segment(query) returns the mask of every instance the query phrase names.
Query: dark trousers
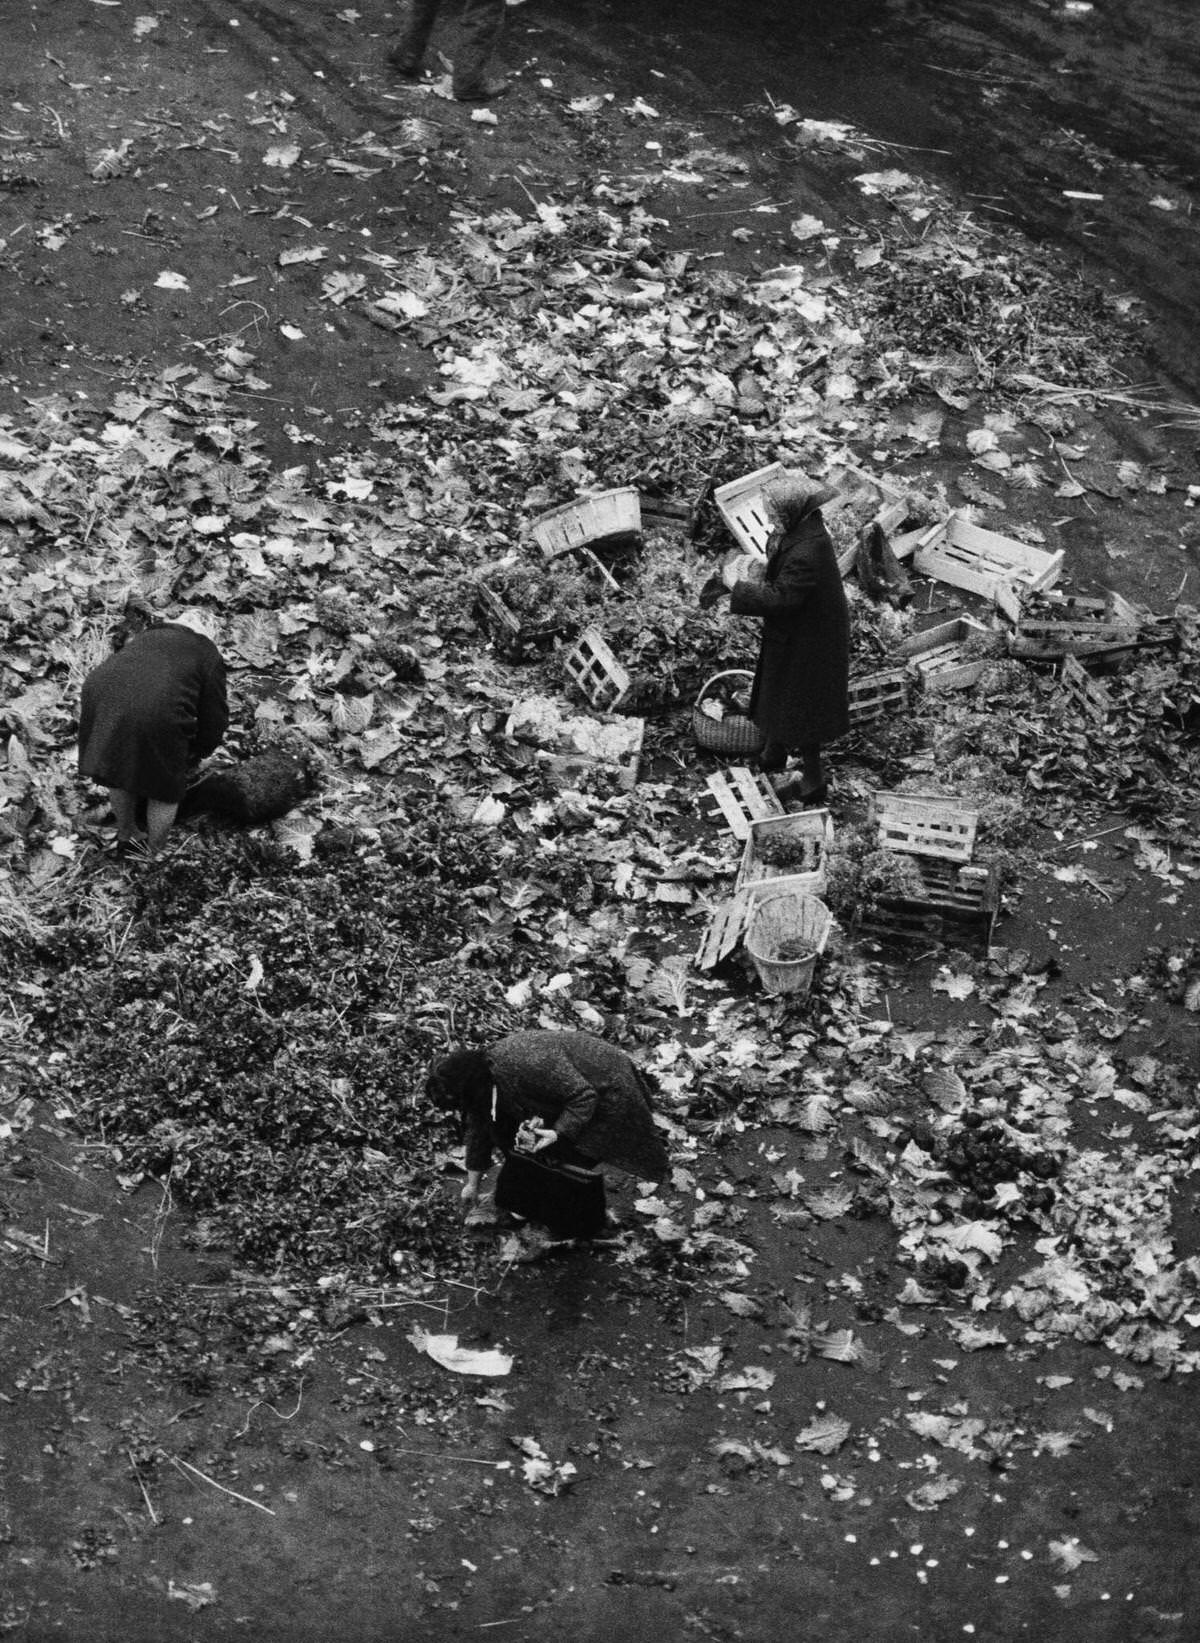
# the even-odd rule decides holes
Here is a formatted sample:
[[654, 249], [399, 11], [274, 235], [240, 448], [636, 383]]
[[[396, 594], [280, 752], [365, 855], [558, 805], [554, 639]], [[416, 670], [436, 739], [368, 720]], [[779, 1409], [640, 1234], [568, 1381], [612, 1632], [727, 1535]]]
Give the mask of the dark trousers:
[[[498, 46], [505, 22], [505, 0], [461, 0], [459, 44], [453, 58], [452, 93], [456, 98], [471, 95], [485, 82], [490, 61]], [[405, 17], [392, 52], [396, 59], [414, 70], [418, 68], [427, 46], [442, 0], [408, 0]]]

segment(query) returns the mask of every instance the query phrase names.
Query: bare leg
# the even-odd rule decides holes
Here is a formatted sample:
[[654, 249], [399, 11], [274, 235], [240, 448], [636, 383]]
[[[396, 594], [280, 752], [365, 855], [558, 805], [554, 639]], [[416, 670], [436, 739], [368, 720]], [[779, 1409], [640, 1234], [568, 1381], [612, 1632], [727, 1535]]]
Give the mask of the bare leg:
[[147, 849], [149, 854], [154, 855], [158, 850], [175, 819], [179, 803], [170, 803], [151, 799], [147, 801]]
[[132, 840], [137, 830], [136, 820], [137, 796], [124, 790], [112, 788], [108, 790], [109, 803], [116, 822], [118, 843], [127, 843]]
[[812, 744], [799, 749], [802, 767], [802, 792], [806, 792], [822, 787], [824, 782], [820, 744]]

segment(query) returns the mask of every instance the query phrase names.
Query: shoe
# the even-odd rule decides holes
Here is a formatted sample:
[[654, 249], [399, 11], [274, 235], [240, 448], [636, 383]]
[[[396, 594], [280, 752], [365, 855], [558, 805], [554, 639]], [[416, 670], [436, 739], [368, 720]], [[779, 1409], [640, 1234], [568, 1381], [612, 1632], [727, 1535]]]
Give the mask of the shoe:
[[810, 790], [797, 792], [793, 797], [806, 808], [815, 807], [821, 807], [825, 805], [828, 797], [828, 783], [823, 783], [819, 786]]
[[421, 77], [422, 71], [420, 62], [414, 62], [406, 58], [397, 51], [393, 51], [388, 54], [387, 61], [390, 68], [398, 76], [403, 79], [415, 81]]
[[486, 81], [465, 89], [453, 91], [453, 100], [469, 103], [490, 101], [502, 97], [510, 88], [510, 82], [504, 78], [492, 81]]

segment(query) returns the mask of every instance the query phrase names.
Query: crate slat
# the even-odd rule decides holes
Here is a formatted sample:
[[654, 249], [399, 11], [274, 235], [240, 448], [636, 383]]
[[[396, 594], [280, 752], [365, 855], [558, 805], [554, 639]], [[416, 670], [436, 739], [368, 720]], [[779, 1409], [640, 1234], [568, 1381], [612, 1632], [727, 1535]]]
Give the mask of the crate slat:
[[698, 969], [709, 970], [732, 953], [744, 936], [755, 899], [747, 894], [739, 893], [716, 908], [701, 938], [694, 961]]
[[1059, 676], [1060, 686], [1064, 694], [1097, 722], [1104, 722], [1112, 708], [1112, 698], [1106, 687], [1099, 681], [1093, 678], [1074, 655], [1068, 654], [1063, 657]]
[[707, 786], [734, 837], [743, 841], [749, 836], [750, 822], [784, 814], [783, 804], [764, 774], [745, 767], [732, 767], [724, 771], [712, 772], [707, 779]]

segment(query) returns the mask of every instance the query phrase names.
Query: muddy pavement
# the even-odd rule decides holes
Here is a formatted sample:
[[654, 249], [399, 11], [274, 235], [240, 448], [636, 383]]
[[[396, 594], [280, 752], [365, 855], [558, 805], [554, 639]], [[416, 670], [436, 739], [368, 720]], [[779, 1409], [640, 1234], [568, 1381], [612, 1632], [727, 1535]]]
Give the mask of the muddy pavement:
[[[836, 1195], [846, 1182], [842, 1152], [793, 1122], [730, 1118], [691, 1141], [689, 1192], [727, 1241], [708, 1265], [653, 1240], [480, 1263], [477, 1283], [400, 1267], [397, 1287], [331, 1284], [315, 1301], [280, 1273], [245, 1273], [203, 1247], [161, 1183], [123, 1184], [107, 1148], [43, 1102], [0, 1161], [4, 1223], [0, 1624], [18, 1638], [87, 1640], [580, 1638], [871, 1639], [1182, 1643], [1200, 1635], [1193, 1565], [1200, 1451], [1192, 1376], [1090, 1344], [986, 1340], [993, 1317], [947, 1301], [898, 1304], [909, 1275], [884, 1216], [800, 1216], [787, 1170]], [[323, 292], [323, 280], [439, 243], [457, 209], [491, 211], [662, 162], [652, 143], [719, 147], [737, 162], [697, 184], [664, 175], [654, 197], [665, 242], [741, 270], [792, 259], [789, 220], [858, 209], [844, 169], [772, 150], [769, 113], [742, 111], [761, 91], [799, 102], [784, 44], [826, 88], [805, 115], [852, 119], [886, 141], [939, 147], [915, 89], [892, 78], [901, 23], [932, 27], [921, 8], [814, 8], [816, 36], [776, 35], [752, 89], [748, 58], [729, 59], [730, 9], [668, 17], [647, 48], [624, 7], [515, 7], [510, 52], [519, 85], [491, 122], [387, 81], [381, 9], [208, 3], [157, 14], [81, 0], [32, 7], [7, 3], [4, 78], [5, 410], [53, 418], [56, 399], [104, 404], [139, 372], [203, 366], [226, 384], [280, 468], [371, 441], [370, 414], [437, 381], [434, 348]], [[1000, 939], [1053, 963], [1043, 1005], [1069, 1047], [1075, 1018], [1096, 1011], [1127, 1056], [1200, 1064], [1194, 1018], [1159, 997], [1118, 991], [1148, 944], [1186, 941], [1196, 928], [1196, 875], [1145, 866], [1120, 817], [1099, 816], [1089, 878], [1047, 866], [1012, 898]], [[1189, 444], [1151, 420], [1080, 419], [1109, 468], [1126, 456], [1172, 474], [1170, 495], [1035, 498], [1025, 512], [1061, 518], [1076, 586], [1113, 582], [1166, 610], [1187, 571]], [[990, 1025], [991, 1005], [930, 990], [940, 957], [891, 967], [831, 1058], [886, 1030], [971, 1045]], [[408, 1340], [416, 1324], [514, 1355], [512, 1373], [492, 1381], [452, 1376]], [[1128, 1097], [1079, 1119], [1083, 1139], [1154, 1150], [1157, 1117]], [[569, 98], [608, 92], [662, 106], [602, 138], [568, 115]], [[1180, 1190], [1170, 1231], [1184, 1259], [1198, 1248], [1194, 1198]], [[943, 473], [967, 463], [967, 417], [948, 420]], [[1027, 1266], [1028, 1250], [1002, 1256], [1007, 1277]], [[942, 16], [965, 30], [970, 7]]]

